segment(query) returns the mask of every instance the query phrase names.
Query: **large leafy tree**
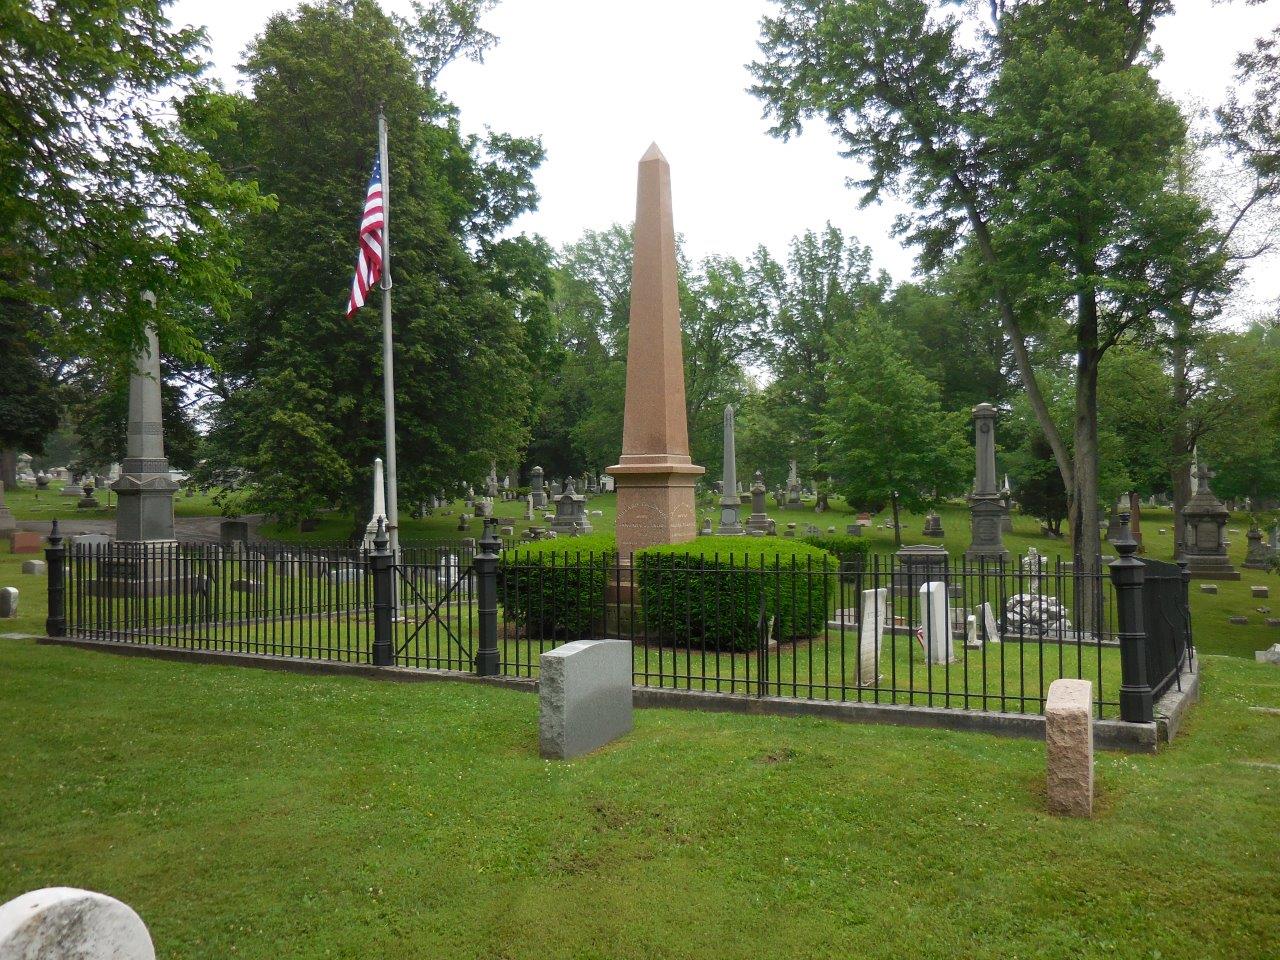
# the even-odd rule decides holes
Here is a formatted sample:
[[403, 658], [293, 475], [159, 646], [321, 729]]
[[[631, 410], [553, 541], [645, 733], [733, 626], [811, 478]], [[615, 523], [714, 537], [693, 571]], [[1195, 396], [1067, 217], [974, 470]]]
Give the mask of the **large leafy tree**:
[[[781, 13], [766, 19], [755, 92], [762, 98], [780, 136], [790, 136], [815, 116], [831, 124], [849, 154], [868, 164], [864, 202], [892, 190], [910, 197], [915, 211], [902, 224], [929, 269], [954, 250], [972, 249], [1012, 352], [1019, 378], [1067, 488], [1071, 491], [1073, 540], [1087, 567], [1096, 562], [1099, 490], [1098, 372], [1105, 353], [1122, 338], [1150, 330], [1159, 312], [1195, 283], [1212, 292], [1223, 265], [1199, 202], [1169, 186], [1186, 133], [1179, 111], [1158, 91], [1145, 50], [1153, 22], [1169, 5], [1145, 0], [1109, 5], [1070, 0], [972, 5], [957, 14], [919, 0], [854, 0], [836, 5], [820, 0], [780, 0]], [[1055, 422], [1031, 358], [1037, 330], [1059, 322], [1069, 329], [1073, 355], [1074, 401], [1069, 434]], [[1200, 309], [1213, 309], [1212, 295], [1203, 298]]]
[[[211, 334], [219, 369], [210, 379], [213, 429], [203, 478], [233, 488], [236, 505], [295, 519], [332, 504], [352, 511], [357, 525], [368, 508], [371, 464], [383, 448], [381, 322], [376, 300], [349, 320], [344, 315], [364, 190], [377, 146], [375, 117], [384, 105], [390, 142], [389, 182], [400, 483], [405, 503], [485, 473], [491, 459], [509, 463], [528, 438], [528, 362], [546, 333], [549, 286], [544, 245], [524, 238], [502, 239], [511, 222], [537, 202], [531, 175], [543, 157], [539, 143], [493, 132], [484, 139], [462, 134], [454, 108], [431, 86], [419, 64], [432, 43], [422, 27], [391, 19], [372, 0], [330, 1], [274, 16], [250, 48], [242, 68], [252, 90], [232, 103], [242, 136], [220, 143], [226, 166], [255, 176], [278, 200], [278, 208], [245, 221], [245, 270], [254, 298]], [[443, 50], [466, 50], [447, 38]]]
[[848, 325], [863, 311], [880, 303], [887, 292], [888, 278], [872, 273], [870, 249], [829, 224], [822, 232], [809, 231], [792, 241], [785, 264], [776, 261], [763, 246], [755, 254], [750, 267], [753, 292], [761, 307], [761, 319], [757, 329], [757, 355], [772, 380], [765, 397], [775, 403], [769, 417], [777, 431], [775, 442], [785, 457], [796, 459], [803, 474], [810, 475], [822, 462], [822, 431], [820, 423], [827, 401], [827, 381], [817, 372], [827, 367], [834, 332]]
[[892, 508], [896, 543], [901, 546], [900, 509], [918, 509], [944, 496], [963, 491], [969, 475], [971, 455], [965, 432], [967, 419], [962, 413], [948, 413], [940, 407], [938, 386], [920, 373], [894, 345], [892, 329], [874, 311], [855, 324], [846, 324], [832, 340], [825, 374], [827, 394], [820, 423], [827, 453], [823, 465], [831, 474], [836, 488], [852, 505], [863, 505], [888, 502]]
[[202, 144], [228, 131], [227, 113], [208, 107], [211, 89], [201, 78], [200, 31], [173, 28], [164, 16], [168, 0], [13, 0], [0, 6], [0, 300], [32, 305], [48, 316], [50, 341], [61, 352], [127, 353], [141, 342], [145, 322], [153, 317], [139, 295], [145, 288], [156, 292], [162, 310], [154, 315], [167, 350], [194, 357], [200, 348], [192, 333], [195, 315], [226, 312], [237, 293], [235, 244], [227, 218], [261, 205], [252, 179], [229, 180]]

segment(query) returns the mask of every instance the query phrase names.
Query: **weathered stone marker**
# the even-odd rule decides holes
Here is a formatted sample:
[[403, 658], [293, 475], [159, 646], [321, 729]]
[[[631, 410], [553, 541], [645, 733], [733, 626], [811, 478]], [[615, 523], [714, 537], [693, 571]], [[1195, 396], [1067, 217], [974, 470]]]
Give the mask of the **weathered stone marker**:
[[859, 670], [858, 685], [863, 686], [876, 686], [879, 681], [880, 653], [889, 610], [888, 593], [887, 587], [862, 591], [862, 605], [859, 641]]
[[46, 573], [47, 567], [46, 562], [41, 560], [27, 560], [22, 563], [21, 569], [23, 574], [34, 575], [42, 575]]
[[18, 613], [19, 597], [19, 592], [17, 588], [11, 587], [0, 588], [0, 619], [9, 619], [17, 617]]
[[943, 582], [932, 581], [924, 584], [919, 589], [922, 624], [919, 637], [930, 663], [944, 664], [954, 660], [951, 631], [951, 618], [947, 585]]
[[72, 888], [54, 887], [29, 892], [0, 906], [0, 958], [39, 958], [43, 960], [155, 960], [154, 946], [144, 923], [131, 907], [106, 895]]
[[1092, 686], [1090, 680], [1057, 679], [1051, 684], [1045, 706], [1048, 809], [1053, 813], [1071, 816], [1090, 817], [1093, 807]]
[[632, 644], [624, 640], [583, 640], [565, 644], [541, 655], [539, 734], [541, 756], [553, 759], [570, 759], [592, 751], [631, 731], [633, 724], [632, 689]]

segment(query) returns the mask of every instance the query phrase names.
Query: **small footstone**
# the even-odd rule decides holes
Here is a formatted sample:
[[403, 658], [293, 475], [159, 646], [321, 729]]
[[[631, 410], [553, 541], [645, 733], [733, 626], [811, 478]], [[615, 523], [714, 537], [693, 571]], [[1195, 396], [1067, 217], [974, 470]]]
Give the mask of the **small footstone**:
[[38, 575], [46, 574], [46, 561], [36, 560], [28, 560], [23, 562], [21, 570], [23, 574]]
[[1045, 707], [1048, 805], [1050, 812], [1069, 816], [1090, 817], [1093, 809], [1093, 752], [1091, 683], [1085, 680], [1059, 679], [1051, 683]]
[[1251, 594], [1253, 598], [1269, 598], [1269, 587], [1264, 585], [1253, 585], [1251, 588]]
[[19, 592], [17, 588], [13, 587], [0, 588], [0, 619], [7, 619], [16, 618], [18, 614]]
[[1265, 621], [1266, 626], [1270, 628], [1276, 628], [1280, 627], [1280, 619], [1274, 618], [1267, 618]]
[[1248, 618], [1243, 616], [1232, 616], [1228, 618], [1229, 624], [1242, 626], [1248, 624]]
[[105, 895], [79, 889], [54, 887], [33, 891], [0, 906], [0, 958], [45, 958], [59, 960], [155, 960], [152, 940], [142, 919], [126, 904]]
[[1200, 592], [1207, 594], [1218, 594], [1219, 590], [1217, 584], [1207, 583], [1202, 583], [1200, 586]]

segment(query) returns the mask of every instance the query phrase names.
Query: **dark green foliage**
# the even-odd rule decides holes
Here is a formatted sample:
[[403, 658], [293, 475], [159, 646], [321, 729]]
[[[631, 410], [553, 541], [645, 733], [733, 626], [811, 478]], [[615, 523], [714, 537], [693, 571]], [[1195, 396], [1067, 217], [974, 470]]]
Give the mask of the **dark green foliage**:
[[700, 647], [722, 651], [749, 651], [757, 648], [761, 613], [773, 621], [773, 637], [780, 640], [804, 639], [821, 633], [836, 585], [832, 576], [839, 564], [834, 554], [804, 543], [773, 540], [762, 541], [736, 537], [709, 537], [682, 544], [649, 548], [635, 553], [634, 566], [648, 637], [656, 642]]
[[601, 533], [576, 538], [541, 541], [504, 550], [500, 557], [498, 572], [499, 601], [507, 621], [520, 627], [528, 638], [560, 638], [571, 640], [583, 638], [601, 621], [605, 610], [605, 589], [617, 555], [614, 535]]
[[249, 219], [241, 227], [247, 239], [242, 275], [255, 294], [219, 332], [212, 350], [221, 367], [203, 481], [238, 489], [229, 506], [299, 519], [331, 505], [367, 517], [372, 463], [384, 444], [380, 296], [349, 320], [344, 316], [365, 189], [377, 147], [377, 109], [384, 103], [388, 126], [399, 490], [404, 505], [450, 488], [461, 478], [482, 476], [491, 461], [510, 462], [528, 437], [529, 361], [545, 331], [549, 283], [545, 245], [525, 237], [502, 237], [514, 219], [537, 204], [532, 176], [543, 156], [539, 143], [492, 132], [482, 139], [463, 134], [454, 108], [419, 74], [409, 45], [420, 49], [422, 39], [369, 1], [313, 3], [272, 17], [249, 49], [243, 68], [251, 92], [231, 100], [242, 136], [216, 145], [227, 167], [250, 170], [279, 200], [278, 210]]
[[800, 541], [835, 555], [839, 560], [842, 579], [846, 578], [852, 573], [863, 569], [867, 558], [871, 553], [869, 540], [844, 534], [818, 534], [800, 537]]

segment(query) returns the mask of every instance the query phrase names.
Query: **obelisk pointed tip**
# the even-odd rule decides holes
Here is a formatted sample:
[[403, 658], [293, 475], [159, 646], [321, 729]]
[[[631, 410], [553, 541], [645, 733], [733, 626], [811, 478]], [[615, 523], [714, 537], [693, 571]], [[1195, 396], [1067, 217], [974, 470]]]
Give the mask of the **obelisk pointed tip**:
[[665, 162], [666, 159], [656, 142], [653, 142], [642, 157], [640, 163], [658, 160]]

